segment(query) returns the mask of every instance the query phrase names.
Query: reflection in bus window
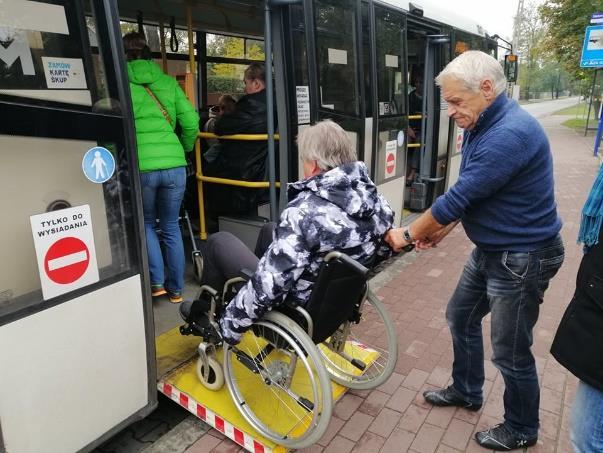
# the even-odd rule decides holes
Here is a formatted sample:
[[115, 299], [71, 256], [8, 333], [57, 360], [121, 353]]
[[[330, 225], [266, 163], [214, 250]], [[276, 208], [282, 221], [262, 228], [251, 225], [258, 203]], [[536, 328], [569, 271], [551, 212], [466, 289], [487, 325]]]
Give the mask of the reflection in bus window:
[[319, 79], [321, 90], [321, 106], [326, 109], [357, 116], [359, 112], [359, 99], [356, 66], [355, 30], [356, 22], [355, 12], [356, 8], [356, 2], [352, 0], [317, 0], [315, 6], [318, 64], [320, 68]]
[[403, 70], [404, 52], [403, 42], [404, 36], [404, 19], [402, 15], [380, 8], [375, 8], [376, 24], [377, 79], [379, 115], [384, 116], [404, 113], [405, 109]]

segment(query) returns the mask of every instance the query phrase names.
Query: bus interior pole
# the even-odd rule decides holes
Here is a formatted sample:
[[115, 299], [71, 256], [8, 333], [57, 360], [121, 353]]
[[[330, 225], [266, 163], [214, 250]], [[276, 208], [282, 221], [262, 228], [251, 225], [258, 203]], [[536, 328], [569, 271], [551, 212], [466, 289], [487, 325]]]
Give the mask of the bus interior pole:
[[274, 121], [274, 108], [272, 70], [272, 44], [271, 7], [268, 1], [266, 1], [265, 8], [265, 68], [266, 90], [267, 112], [268, 151], [268, 155], [270, 214], [270, 220], [276, 223], [277, 217], [277, 204], [275, 180], [276, 182], [275, 165]]
[[272, 60], [273, 62], [272, 49], [272, 35], [271, 12], [271, 6], [280, 6], [299, 3], [299, 0], [266, 0], [265, 7], [265, 67], [266, 89], [267, 113], [268, 151], [269, 189], [270, 209], [270, 220], [275, 222], [277, 219], [278, 208], [276, 194], [276, 172], [274, 130], [274, 102]]

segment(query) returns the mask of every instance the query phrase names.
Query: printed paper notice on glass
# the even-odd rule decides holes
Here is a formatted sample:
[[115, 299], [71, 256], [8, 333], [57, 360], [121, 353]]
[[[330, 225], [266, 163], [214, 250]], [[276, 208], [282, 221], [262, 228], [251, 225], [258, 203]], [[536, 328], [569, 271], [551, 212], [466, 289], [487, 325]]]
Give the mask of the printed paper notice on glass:
[[387, 67], [391, 67], [396, 68], [399, 66], [398, 61], [398, 56], [396, 55], [390, 55], [386, 54], [385, 57], [385, 66]]
[[339, 49], [329, 48], [328, 49], [328, 63], [333, 64], [338, 64], [347, 65], [347, 51]]
[[297, 108], [298, 124], [310, 124], [310, 109], [309, 90], [309, 86], [297, 86], [296, 88]]
[[48, 88], [69, 89], [86, 89], [87, 85], [86, 80], [83, 63], [82, 59], [66, 58], [42, 57], [47, 84]]

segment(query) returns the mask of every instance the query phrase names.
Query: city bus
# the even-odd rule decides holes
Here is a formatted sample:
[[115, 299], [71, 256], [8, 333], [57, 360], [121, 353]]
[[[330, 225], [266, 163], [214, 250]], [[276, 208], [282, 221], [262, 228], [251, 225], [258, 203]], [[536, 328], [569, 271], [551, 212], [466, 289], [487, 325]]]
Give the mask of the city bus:
[[[0, 453], [89, 451], [136, 420], [147, 416], [157, 406], [157, 386], [167, 367], [158, 355], [158, 338], [180, 324], [176, 306], [151, 300], [138, 175], [134, 127], [121, 35], [128, 30], [142, 30], [147, 37], [154, 56], [166, 72], [178, 78], [199, 111], [206, 115], [221, 90], [238, 93], [243, 68], [250, 62], [266, 59], [266, 48], [271, 50], [278, 138], [278, 167], [271, 173], [281, 187], [301, 176], [294, 138], [302, 127], [328, 117], [347, 130], [376, 184], [396, 211], [396, 223], [404, 222], [425, 209], [458, 178], [462, 134], [446, 115], [446, 106], [432, 80], [453, 56], [473, 48], [497, 55], [497, 44], [478, 24], [435, 6], [419, 6], [396, 0], [309, 0], [260, 2], [253, 0], [195, 1], [157, 0], [149, 3], [138, 0], [4, 0], [0, 16], [0, 206], [2, 210], [0, 294]], [[271, 203], [271, 216], [286, 203], [284, 189]], [[409, 112], [409, 97], [413, 90], [421, 102], [419, 111]], [[412, 182], [407, 185], [408, 161], [412, 154], [416, 166]], [[194, 297], [198, 287], [189, 270], [188, 297]], [[177, 360], [170, 360], [168, 368], [178, 366]]]

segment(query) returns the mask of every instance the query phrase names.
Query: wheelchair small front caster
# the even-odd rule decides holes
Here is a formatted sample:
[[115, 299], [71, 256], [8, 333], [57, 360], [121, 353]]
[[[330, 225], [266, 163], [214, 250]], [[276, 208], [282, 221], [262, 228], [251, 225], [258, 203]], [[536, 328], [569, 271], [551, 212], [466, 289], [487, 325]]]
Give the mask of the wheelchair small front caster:
[[213, 344], [203, 342], [199, 344], [198, 349], [199, 357], [196, 364], [196, 373], [198, 378], [207, 389], [214, 391], [221, 389], [224, 384], [224, 374], [222, 366], [215, 358], [215, 345]]
[[222, 367], [216, 359], [212, 357], [207, 357], [207, 365], [201, 356], [199, 357], [196, 364], [196, 372], [198, 378], [207, 389], [214, 391], [221, 389], [224, 384], [224, 375]]

